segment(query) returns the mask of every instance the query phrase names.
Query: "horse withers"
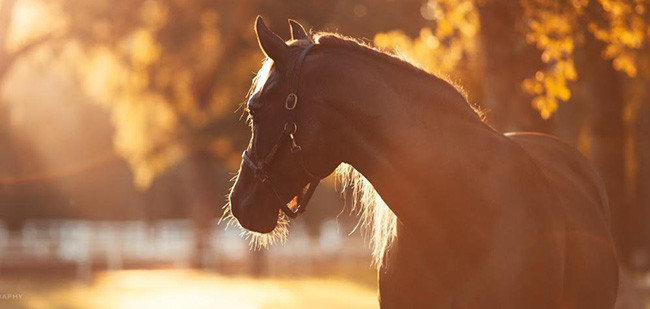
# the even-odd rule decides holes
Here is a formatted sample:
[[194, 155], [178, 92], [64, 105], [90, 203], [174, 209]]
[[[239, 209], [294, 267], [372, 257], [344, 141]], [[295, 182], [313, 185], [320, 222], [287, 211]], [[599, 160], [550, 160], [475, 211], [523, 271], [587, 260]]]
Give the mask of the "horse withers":
[[618, 269], [610, 228], [607, 198], [602, 182], [587, 160], [573, 148], [547, 135], [524, 133], [502, 134], [487, 126], [457, 89], [445, 81], [402, 60], [340, 35], [322, 32], [311, 37], [297, 22], [290, 21], [292, 39], [286, 42], [268, 29], [259, 16], [255, 24], [259, 44], [267, 59], [254, 81], [247, 105], [253, 136], [243, 155], [242, 165], [229, 198], [230, 212], [243, 228], [253, 231], [255, 240], [267, 243], [271, 238], [264, 235], [283, 236], [289, 220], [304, 210], [319, 180], [339, 167], [347, 183], [355, 191], [362, 210], [362, 218], [372, 230], [372, 245], [379, 271], [380, 306], [387, 308], [613, 308], [617, 293]]

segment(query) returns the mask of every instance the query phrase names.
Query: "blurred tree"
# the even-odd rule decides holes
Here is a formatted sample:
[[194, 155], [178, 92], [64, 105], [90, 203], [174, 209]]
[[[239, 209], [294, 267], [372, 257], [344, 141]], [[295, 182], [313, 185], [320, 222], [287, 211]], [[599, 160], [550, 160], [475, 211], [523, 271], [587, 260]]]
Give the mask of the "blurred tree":
[[[525, 21], [520, 18], [526, 11], [518, 2], [503, 0], [486, 0], [478, 6], [478, 13], [480, 17], [480, 29], [485, 71], [484, 75], [485, 91], [484, 103], [489, 115], [490, 123], [502, 131], [512, 131], [516, 130], [550, 132], [549, 123], [544, 121], [525, 103], [531, 100], [530, 94], [524, 91], [520, 85], [526, 77], [535, 74], [537, 79], [545, 78], [534, 72], [542, 66], [539, 54], [534, 48], [526, 43], [526, 38], [524, 34]], [[542, 108], [542, 118], [548, 118], [547, 112]]]
[[7, 111], [6, 106], [0, 105], [0, 216], [7, 224], [10, 230], [17, 230], [21, 229], [24, 222], [27, 218], [37, 215], [39, 211], [44, 212], [48, 209], [37, 209], [33, 204], [40, 202], [39, 200], [45, 195], [50, 195], [52, 189], [46, 184], [40, 183], [35, 185], [14, 180], [18, 177], [30, 173], [40, 168], [41, 163], [34, 154], [34, 150], [26, 143], [16, 136], [10, 127], [9, 115]]
[[636, 247], [630, 258], [636, 267], [646, 270], [650, 267], [650, 228], [647, 223], [650, 218], [650, 47], [646, 45], [637, 55], [636, 64], [638, 75], [630, 86], [633, 98], [624, 110], [623, 117], [628, 125], [629, 133], [627, 145], [633, 149], [627, 154], [628, 158], [626, 166], [629, 172], [628, 180], [631, 185], [632, 196], [629, 214], [635, 222], [636, 229], [639, 233], [632, 234], [630, 242]]
[[[640, 228], [640, 233], [638, 241], [639, 246], [642, 250], [638, 263], [642, 267], [646, 269], [650, 266], [650, 248], [648, 248], [650, 243], [650, 230], [647, 226], [650, 221], [650, 84], [650, 80], [647, 76], [639, 87], [641, 94], [637, 105], [632, 114], [634, 115], [634, 146], [635, 162], [634, 181], [635, 185], [634, 190], [634, 200], [636, 207], [633, 211], [640, 215], [632, 217], [637, 219], [637, 224]], [[648, 72], [648, 67], [646, 66], [643, 72]]]
[[587, 111], [590, 145], [586, 153], [598, 170], [606, 185], [612, 216], [612, 226], [619, 250], [624, 254], [620, 257], [626, 259], [629, 254], [631, 244], [629, 240], [633, 231], [633, 216], [629, 212], [629, 203], [626, 188], [625, 165], [625, 133], [623, 119], [624, 98], [622, 77], [614, 70], [610, 61], [604, 59], [601, 55], [603, 44], [588, 34], [585, 39], [585, 46], [576, 51], [580, 55], [578, 69], [585, 90], [582, 99], [586, 101], [589, 106]]
[[242, 143], [245, 130], [234, 130], [237, 119], [231, 114], [246, 91], [235, 91], [249, 82], [252, 57], [243, 55], [231, 62], [232, 54], [243, 50], [234, 47], [254, 1], [198, 1], [190, 2], [139, 0], [118, 1], [89, 1], [59, 0], [58, 4], [66, 14], [68, 30], [73, 36], [69, 43], [70, 48], [81, 47], [85, 61], [77, 61], [81, 82], [90, 96], [111, 110], [115, 133], [114, 141], [116, 152], [127, 160], [134, 172], [136, 187], [147, 189], [154, 178], [172, 166], [178, 165], [180, 172], [172, 174], [179, 178], [177, 190], [183, 192], [183, 201], [190, 211], [189, 217], [194, 220], [195, 236], [192, 265], [202, 267], [211, 223], [222, 203], [227, 187], [227, 170], [236, 168], [240, 156], [233, 151], [233, 141]]

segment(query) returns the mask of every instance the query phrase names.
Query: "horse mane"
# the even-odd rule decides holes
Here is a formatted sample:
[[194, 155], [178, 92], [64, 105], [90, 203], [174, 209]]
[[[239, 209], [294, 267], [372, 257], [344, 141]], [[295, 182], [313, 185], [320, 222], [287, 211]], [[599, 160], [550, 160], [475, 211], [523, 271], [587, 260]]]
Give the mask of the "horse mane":
[[396, 231], [397, 217], [383, 200], [370, 182], [359, 172], [350, 165], [342, 162], [336, 169], [336, 179], [342, 186], [341, 190], [343, 196], [347, 196], [348, 192], [352, 202], [352, 211], [356, 211], [359, 216], [359, 220], [357, 227], [361, 227], [362, 232], [369, 243], [373, 259], [373, 263], [378, 269], [382, 266], [385, 255], [396, 236]]
[[[397, 234], [397, 217], [383, 200], [370, 182], [359, 172], [350, 165], [342, 162], [336, 170], [336, 177], [341, 186], [342, 195], [351, 197], [352, 211], [356, 211], [359, 216], [359, 221], [357, 225], [368, 241], [372, 254], [373, 265], [379, 268], [383, 265], [385, 255]], [[339, 48], [356, 52], [375, 58], [380, 61], [399, 66], [415, 73], [419, 76], [429, 78], [436, 77], [410, 63], [395, 56], [378, 50], [360, 41], [334, 33], [320, 32], [314, 35], [314, 42], [325, 47]]]
[[365, 55], [375, 59], [381, 62], [390, 64], [415, 74], [418, 77], [435, 82], [444, 87], [452, 93], [460, 95], [462, 101], [467, 103], [467, 95], [462, 86], [454, 82], [447, 77], [435, 75], [427, 71], [414, 62], [400, 55], [395, 54], [389, 51], [379, 49], [364, 42], [357, 39], [336, 33], [326, 32], [317, 32], [314, 36], [314, 41], [323, 46], [336, 47]]

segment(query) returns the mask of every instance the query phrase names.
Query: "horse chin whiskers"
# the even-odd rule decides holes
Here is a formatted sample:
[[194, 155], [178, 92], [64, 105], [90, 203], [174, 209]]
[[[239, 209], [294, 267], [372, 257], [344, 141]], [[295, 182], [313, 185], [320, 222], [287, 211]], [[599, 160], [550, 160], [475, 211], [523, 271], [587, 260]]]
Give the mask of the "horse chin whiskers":
[[277, 223], [274, 229], [267, 233], [261, 233], [249, 230], [241, 226], [239, 222], [232, 213], [231, 206], [229, 202], [222, 208], [224, 209], [222, 217], [220, 218], [219, 223], [225, 222], [227, 230], [231, 225], [239, 228], [241, 232], [240, 235], [249, 241], [249, 247], [254, 250], [268, 249], [271, 245], [278, 244], [283, 244], [287, 239], [289, 232], [289, 219], [282, 211], [278, 210], [279, 213]]
[[256, 250], [263, 249], [267, 249], [268, 247], [277, 243], [282, 244], [286, 241], [289, 233], [289, 220], [287, 216], [281, 211], [279, 211], [278, 220], [275, 228], [271, 232], [267, 233], [260, 233], [244, 229], [242, 229], [242, 236], [249, 240], [249, 245], [251, 249]]

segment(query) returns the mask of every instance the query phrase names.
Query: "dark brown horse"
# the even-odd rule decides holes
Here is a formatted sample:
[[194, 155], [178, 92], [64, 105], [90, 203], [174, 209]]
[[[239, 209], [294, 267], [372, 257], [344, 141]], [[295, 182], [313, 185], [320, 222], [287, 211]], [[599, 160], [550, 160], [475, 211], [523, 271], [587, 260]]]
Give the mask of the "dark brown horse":
[[260, 46], [268, 58], [254, 83], [247, 107], [252, 123], [252, 137], [230, 197], [230, 211], [241, 225], [262, 240], [264, 232], [282, 236], [287, 216], [293, 217], [303, 210], [320, 178], [327, 176], [343, 163], [344, 176], [360, 201], [365, 222], [373, 231], [373, 246], [379, 267], [380, 305], [387, 308], [613, 308], [617, 292], [618, 268], [610, 230], [607, 197], [599, 177], [584, 157], [571, 147], [547, 135], [522, 133], [504, 134], [497, 132], [484, 123], [458, 90], [443, 80], [397, 58], [335, 34], [308, 35], [300, 25], [291, 20], [292, 40], [285, 42], [267, 28], [259, 17], [255, 26]]

